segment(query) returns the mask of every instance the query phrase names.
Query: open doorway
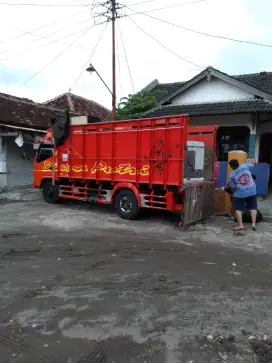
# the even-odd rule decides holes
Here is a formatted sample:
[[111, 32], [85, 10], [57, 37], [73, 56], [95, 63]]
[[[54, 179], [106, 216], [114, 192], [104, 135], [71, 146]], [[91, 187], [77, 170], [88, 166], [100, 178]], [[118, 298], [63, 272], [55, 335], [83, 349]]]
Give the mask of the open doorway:
[[249, 127], [245, 126], [234, 126], [230, 127], [219, 127], [217, 135], [217, 161], [228, 161], [228, 152], [235, 150], [240, 150], [244, 151], [248, 153], [249, 145], [249, 139], [250, 131]]
[[270, 173], [269, 184], [272, 184], [272, 166], [271, 168], [272, 162], [272, 133], [265, 133], [261, 135], [260, 139], [259, 158], [259, 162], [262, 163], [266, 163], [270, 164]]

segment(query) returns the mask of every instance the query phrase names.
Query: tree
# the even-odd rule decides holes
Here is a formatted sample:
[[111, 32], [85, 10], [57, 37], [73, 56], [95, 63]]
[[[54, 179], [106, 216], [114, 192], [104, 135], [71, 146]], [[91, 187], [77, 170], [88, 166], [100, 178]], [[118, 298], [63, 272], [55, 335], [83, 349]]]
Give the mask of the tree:
[[165, 92], [160, 91], [146, 92], [141, 91], [134, 94], [129, 94], [128, 96], [121, 99], [116, 110], [116, 119], [119, 120], [136, 119], [142, 117], [144, 113], [156, 106], [157, 102], [158, 96], [161, 96]]

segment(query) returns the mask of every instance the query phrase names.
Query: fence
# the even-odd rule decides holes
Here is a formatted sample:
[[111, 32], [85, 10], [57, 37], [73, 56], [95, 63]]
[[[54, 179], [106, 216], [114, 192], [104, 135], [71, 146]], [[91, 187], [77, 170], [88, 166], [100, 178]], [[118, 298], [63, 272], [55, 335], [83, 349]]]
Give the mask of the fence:
[[189, 183], [184, 185], [184, 207], [182, 215], [182, 225], [186, 226], [193, 223], [207, 218], [213, 213], [214, 209], [214, 189], [215, 187], [214, 182], [204, 181], [196, 183]]

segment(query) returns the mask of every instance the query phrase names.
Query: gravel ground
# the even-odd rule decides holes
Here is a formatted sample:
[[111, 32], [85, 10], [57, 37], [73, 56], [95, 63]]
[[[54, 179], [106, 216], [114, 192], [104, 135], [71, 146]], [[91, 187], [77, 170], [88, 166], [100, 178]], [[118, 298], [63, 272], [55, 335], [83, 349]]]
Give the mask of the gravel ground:
[[250, 362], [272, 363], [272, 344], [270, 340], [272, 325], [272, 299], [271, 295], [272, 257], [272, 231], [269, 223], [261, 223], [255, 235], [248, 229], [246, 236], [235, 236], [232, 231], [232, 222], [225, 218], [212, 218], [205, 224], [200, 224], [185, 231], [175, 227], [176, 217], [165, 214], [146, 214], [139, 221], [123, 221], [111, 209], [82, 204], [68, 203], [57, 205], [48, 205], [32, 195], [30, 200], [2, 200], [0, 211], [0, 307], [0, 363], [136, 363], [144, 362], [152, 363]]

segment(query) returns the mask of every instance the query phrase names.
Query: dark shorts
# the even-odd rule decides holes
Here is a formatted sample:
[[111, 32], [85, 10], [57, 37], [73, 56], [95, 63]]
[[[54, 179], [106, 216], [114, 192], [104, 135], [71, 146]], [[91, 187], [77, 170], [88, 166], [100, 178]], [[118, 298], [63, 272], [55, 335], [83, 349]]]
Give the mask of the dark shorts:
[[244, 211], [245, 209], [250, 210], [257, 210], [257, 199], [256, 195], [254, 195], [249, 197], [243, 198], [234, 198], [232, 204], [233, 209], [239, 211]]

